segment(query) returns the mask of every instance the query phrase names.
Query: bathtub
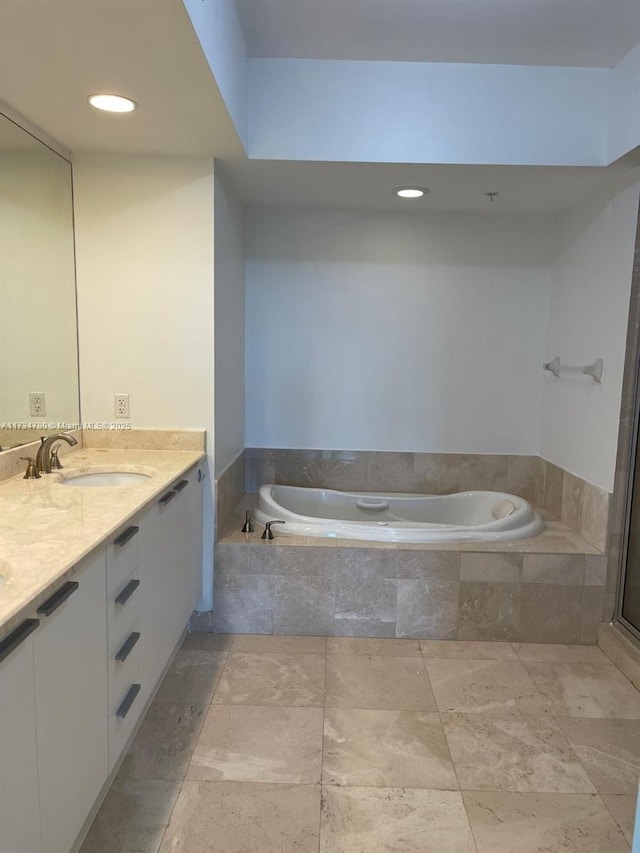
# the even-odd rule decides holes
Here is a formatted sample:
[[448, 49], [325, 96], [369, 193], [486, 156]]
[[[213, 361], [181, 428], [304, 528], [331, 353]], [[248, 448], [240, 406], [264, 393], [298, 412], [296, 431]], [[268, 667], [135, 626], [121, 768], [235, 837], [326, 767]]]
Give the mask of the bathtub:
[[510, 494], [487, 491], [475, 491], [444, 495], [349, 493], [326, 489], [296, 487], [280, 485], [264, 485], [259, 490], [256, 519], [261, 524], [274, 519], [284, 520], [285, 524], [273, 528], [277, 534], [412, 543], [483, 541], [505, 541], [531, 537], [543, 531], [543, 522], [526, 500]]

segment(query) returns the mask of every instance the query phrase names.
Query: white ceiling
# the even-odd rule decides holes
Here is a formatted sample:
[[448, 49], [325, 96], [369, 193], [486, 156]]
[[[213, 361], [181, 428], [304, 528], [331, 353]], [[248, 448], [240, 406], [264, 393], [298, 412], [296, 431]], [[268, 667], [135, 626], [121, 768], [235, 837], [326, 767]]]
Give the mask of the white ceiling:
[[[0, 3], [0, 98], [73, 152], [92, 151], [175, 154], [222, 154], [238, 156], [243, 152], [181, 0], [15, 0]], [[102, 91], [129, 95], [140, 104], [138, 111], [128, 115], [111, 115], [99, 112], [87, 105], [87, 95]]]
[[613, 67], [640, 42], [640, 0], [235, 0], [249, 53], [256, 57], [288, 57], [316, 59], [376, 60], [607, 67]]
[[[380, 164], [280, 161], [236, 160], [219, 162], [220, 169], [246, 205], [401, 211], [408, 212], [447, 211], [505, 213], [529, 213], [558, 212], [614, 188], [620, 188], [634, 180], [640, 180], [640, 166], [582, 167], [536, 167]], [[429, 195], [414, 201], [400, 200], [393, 192], [394, 186], [423, 185], [431, 190]], [[500, 193], [492, 203], [486, 196], [487, 191]]]

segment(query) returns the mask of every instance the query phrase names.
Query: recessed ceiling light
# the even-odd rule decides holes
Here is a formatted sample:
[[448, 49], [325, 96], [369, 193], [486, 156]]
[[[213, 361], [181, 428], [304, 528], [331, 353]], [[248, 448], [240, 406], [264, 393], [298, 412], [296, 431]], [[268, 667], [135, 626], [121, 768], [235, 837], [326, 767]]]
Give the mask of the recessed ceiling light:
[[88, 99], [90, 104], [97, 109], [104, 111], [115, 113], [127, 113], [132, 112], [137, 109], [137, 103], [130, 99], [122, 96], [111, 94], [92, 94]]
[[411, 199], [419, 198], [430, 192], [429, 189], [422, 187], [399, 187], [394, 189], [395, 194], [402, 198]]

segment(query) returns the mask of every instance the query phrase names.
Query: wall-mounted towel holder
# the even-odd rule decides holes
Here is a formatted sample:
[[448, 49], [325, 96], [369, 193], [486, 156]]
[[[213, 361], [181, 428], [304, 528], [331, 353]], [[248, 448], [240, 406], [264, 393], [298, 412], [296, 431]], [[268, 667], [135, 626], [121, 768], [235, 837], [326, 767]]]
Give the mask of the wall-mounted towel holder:
[[585, 366], [573, 366], [561, 364], [561, 357], [556, 357], [550, 362], [543, 363], [543, 369], [551, 372], [558, 378], [561, 372], [569, 372], [585, 374], [591, 376], [597, 383], [602, 381], [603, 368], [604, 362], [602, 358], [596, 359], [592, 364]]

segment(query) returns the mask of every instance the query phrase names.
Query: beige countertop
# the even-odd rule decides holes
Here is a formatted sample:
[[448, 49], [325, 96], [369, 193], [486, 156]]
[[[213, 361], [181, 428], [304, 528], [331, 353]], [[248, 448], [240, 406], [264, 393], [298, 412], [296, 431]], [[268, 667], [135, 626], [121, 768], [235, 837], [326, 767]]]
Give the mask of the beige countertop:
[[[0, 582], [0, 638], [9, 632], [23, 619], [33, 614], [33, 610], [53, 591], [60, 581], [72, 575], [78, 563], [108, 539], [187, 470], [205, 458], [205, 453], [198, 451], [124, 450], [91, 448], [78, 450], [64, 457], [65, 470], [30, 481], [19, 476], [0, 482], [0, 575], [5, 580]], [[81, 488], [61, 485], [61, 477], [86, 469], [151, 472], [148, 482], [126, 487]]]

